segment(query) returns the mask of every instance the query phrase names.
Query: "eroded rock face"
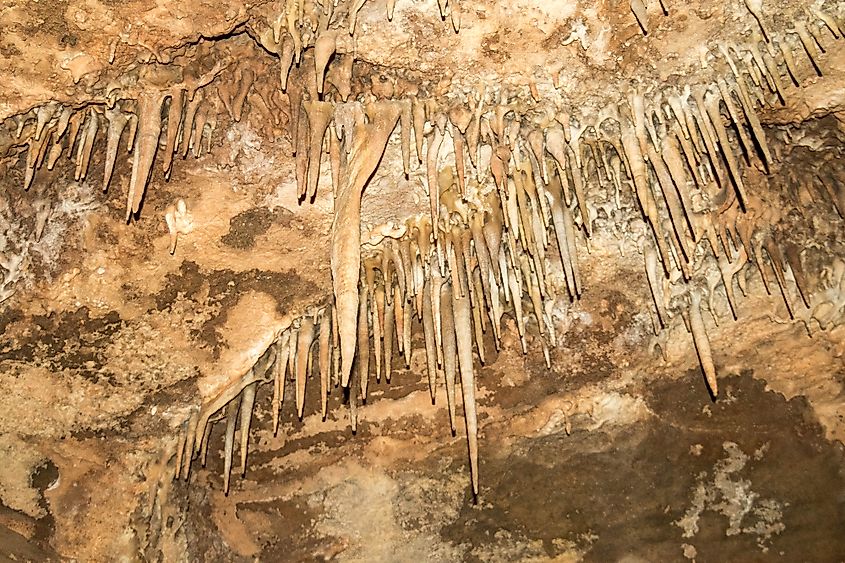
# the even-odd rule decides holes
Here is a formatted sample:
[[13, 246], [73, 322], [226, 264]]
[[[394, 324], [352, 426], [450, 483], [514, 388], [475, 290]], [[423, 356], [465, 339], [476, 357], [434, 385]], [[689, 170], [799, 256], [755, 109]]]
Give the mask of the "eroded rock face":
[[[2, 377], [0, 527], [13, 555], [49, 558], [434, 560], [742, 558], [795, 553], [812, 541], [819, 561], [841, 552], [842, 509], [833, 491], [842, 491], [842, 355], [845, 350], [845, 170], [842, 165], [845, 11], [835, 2], [686, 4], [451, 1], [315, 1], [154, 4], [138, 2], [13, 2], [2, 10], [0, 97]], [[792, 457], [807, 460], [813, 486], [796, 479]]]

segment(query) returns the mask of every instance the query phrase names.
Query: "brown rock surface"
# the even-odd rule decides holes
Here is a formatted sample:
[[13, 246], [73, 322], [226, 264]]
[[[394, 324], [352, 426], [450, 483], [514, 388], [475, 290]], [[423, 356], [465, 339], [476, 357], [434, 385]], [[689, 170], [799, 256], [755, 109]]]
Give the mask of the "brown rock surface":
[[[766, 2], [755, 17], [752, 2], [570, 2], [467, 0], [170, 2], [163, 0], [10, 0], [0, 7], [0, 511], [0, 557], [21, 560], [185, 560], [500, 561], [839, 560], [845, 552], [845, 458], [845, 159], [845, 11], [837, 2]], [[340, 385], [332, 260], [359, 278], [360, 313], [350, 326], [357, 346], [349, 386]], [[361, 257], [331, 251], [336, 193], [380, 155], [360, 202]], [[400, 116], [382, 156], [363, 138], [394, 112]], [[321, 141], [306, 109], [330, 102], [331, 124]], [[317, 40], [333, 48], [319, 94], [314, 56]], [[479, 494], [472, 495], [470, 462], [477, 437]], [[319, 171], [316, 196], [304, 195], [311, 171]], [[447, 392], [454, 385], [455, 429], [450, 428]], [[226, 457], [232, 465], [228, 494], [223, 492]], [[472, 377], [459, 355], [472, 351]]]

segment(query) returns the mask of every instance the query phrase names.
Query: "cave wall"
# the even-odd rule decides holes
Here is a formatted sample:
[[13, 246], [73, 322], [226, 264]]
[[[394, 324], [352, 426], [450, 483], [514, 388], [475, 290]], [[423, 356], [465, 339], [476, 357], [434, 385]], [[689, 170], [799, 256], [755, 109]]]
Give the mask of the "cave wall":
[[[551, 8], [544, 2], [254, 2], [250, 3], [10, 2], [0, 13], [0, 119], [2, 313], [0, 444], [8, 462], [0, 472], [1, 525], [18, 553], [97, 559], [269, 558], [420, 559], [623, 558], [731, 558], [750, 552], [796, 554], [812, 539], [821, 537], [817, 560], [842, 551], [833, 538], [843, 510], [824, 490], [841, 491], [842, 396], [845, 304], [843, 145], [843, 10], [835, 2], [788, 2], [760, 8], [753, 3], [577, 2]], [[620, 479], [660, 493], [640, 498], [615, 484]], [[817, 489], [795, 481], [793, 463], [817, 477]], [[664, 481], [626, 475], [630, 465], [649, 475], [677, 473]], [[622, 513], [653, 534], [623, 531]], [[803, 501], [816, 516], [799, 518]]]

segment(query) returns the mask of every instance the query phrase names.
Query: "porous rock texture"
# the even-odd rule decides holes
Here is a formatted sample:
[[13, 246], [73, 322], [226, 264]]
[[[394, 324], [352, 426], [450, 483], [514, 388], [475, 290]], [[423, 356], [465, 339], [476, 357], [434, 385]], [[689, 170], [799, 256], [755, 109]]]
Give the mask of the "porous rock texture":
[[845, 552], [845, 364], [845, 5], [831, 0], [624, 1], [366, 0], [205, 1], [9, 0], [0, 7], [0, 263], [0, 556], [20, 560], [181, 560], [501, 561], [840, 560]]

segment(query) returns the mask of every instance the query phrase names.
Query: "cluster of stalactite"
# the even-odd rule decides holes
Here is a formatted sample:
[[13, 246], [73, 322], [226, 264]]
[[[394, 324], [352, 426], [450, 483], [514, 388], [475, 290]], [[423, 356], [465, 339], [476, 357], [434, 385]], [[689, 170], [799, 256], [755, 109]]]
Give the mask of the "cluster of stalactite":
[[274, 84], [254, 79], [270, 62], [252, 56], [249, 65], [235, 65], [238, 55], [254, 53], [255, 49], [250, 43], [238, 53], [222, 53], [210, 44], [205, 44], [167, 64], [150, 63], [138, 65], [105, 86], [102, 96], [77, 106], [50, 102], [8, 120], [9, 129], [0, 140], [6, 166], [20, 154], [24, 160], [23, 188], [28, 191], [41, 167], [53, 171], [63, 154], [73, 162], [73, 180], [86, 181], [95, 148], [105, 145], [102, 187], [105, 192], [110, 185], [122, 142], [133, 156], [126, 200], [126, 220], [137, 217], [158, 153], [165, 178], [169, 178], [175, 157], [185, 158], [190, 154], [197, 158], [210, 151], [219, 120], [227, 115], [231, 122], [240, 121], [249, 95], [252, 107], [266, 117], [266, 123], [279, 125], [286, 108]]
[[[314, 195], [324, 152], [329, 153], [335, 194], [335, 217], [332, 235], [333, 304], [305, 316], [284, 332], [243, 380], [220, 398], [203, 406], [187, 423], [177, 471], [186, 478], [194, 454], [204, 458], [212, 421], [226, 420], [224, 481], [228, 485], [237, 425], [240, 419], [242, 472], [256, 385], [274, 381], [274, 427], [288, 375], [295, 385], [297, 413], [301, 416], [315, 341], [324, 418], [327, 392], [334, 385], [348, 389], [351, 426], [356, 429], [358, 402], [366, 400], [369, 377], [390, 379], [395, 353], [410, 365], [412, 319], [422, 323], [431, 400], [442, 382], [453, 432], [459, 387], [469, 448], [473, 492], [478, 490], [477, 431], [474, 360], [485, 361], [485, 332], [499, 347], [504, 313], [512, 314], [524, 349], [527, 329], [534, 326], [546, 352], [556, 344], [555, 307], [582, 294], [579, 259], [595, 225], [616, 221], [641, 250], [655, 310], [655, 335], [666, 335], [673, 319], [682, 319], [691, 335], [712, 394], [718, 394], [716, 371], [705, 327], [702, 302], [717, 321], [714, 297], [721, 287], [735, 319], [738, 306], [734, 286], [746, 293], [745, 267], [757, 270], [767, 291], [779, 291], [789, 313], [828, 329], [842, 322], [845, 311], [845, 263], [835, 258], [813, 284], [808, 281], [801, 248], [774, 228], [786, 219], [784, 202], [772, 193], [748, 193], [742, 179], [746, 166], [767, 170], [774, 162], [755, 104], [777, 103], [783, 92], [781, 82], [802, 72], [791, 56], [775, 62], [768, 47], [764, 57], [758, 47], [718, 46], [718, 54], [731, 73], [711, 83], [646, 96], [634, 91], [625, 104], [609, 107], [588, 123], [561, 111], [537, 120], [500, 99], [486, 107], [483, 94], [469, 107], [412, 97], [363, 103], [302, 100], [297, 169], [301, 196]], [[379, 226], [361, 240], [361, 194], [383, 156], [397, 123], [404, 170], [425, 166], [431, 213], [409, 218], [404, 225]], [[843, 214], [842, 169], [833, 169], [819, 181], [813, 199], [827, 204], [831, 213]], [[637, 220], [620, 213], [629, 190], [641, 214]], [[790, 283], [797, 289], [801, 304], [790, 299]], [[444, 139], [452, 139], [453, 151], [444, 150]], [[840, 38], [839, 28], [830, 28], [832, 39]]]
[[[280, 84], [265, 79], [271, 64], [258, 57], [211, 49], [165, 64], [142, 64], [106, 89], [104, 98], [78, 108], [49, 103], [17, 118], [7, 146], [25, 153], [25, 189], [43, 163], [51, 170], [63, 152], [75, 160], [74, 179], [85, 178], [99, 129], [106, 128], [104, 189], [109, 184], [121, 138], [134, 153], [127, 197], [127, 219], [138, 213], [157, 153], [163, 155], [162, 169], [169, 174], [175, 156], [208, 150], [219, 117], [239, 122], [248, 103], [278, 127], [287, 113], [300, 199], [315, 198], [323, 156], [327, 152], [335, 198], [331, 237], [333, 301], [278, 329], [271, 343], [247, 373], [229, 374], [234, 383], [201, 406], [184, 425], [175, 474], [187, 478], [194, 458], [205, 460], [212, 423], [225, 420], [225, 486], [228, 490], [236, 433], [240, 429], [241, 470], [245, 472], [248, 438], [257, 385], [273, 381], [274, 427], [289, 378], [294, 384], [297, 413], [302, 417], [306, 384], [316, 355], [324, 416], [330, 387], [348, 388], [352, 428], [356, 428], [358, 402], [366, 399], [370, 373], [390, 379], [394, 350], [410, 363], [412, 317], [422, 321], [431, 398], [442, 380], [454, 432], [459, 375], [474, 492], [479, 491], [474, 360], [485, 361], [484, 332], [500, 345], [503, 314], [512, 314], [525, 351], [527, 330], [536, 330], [545, 351], [556, 345], [555, 308], [582, 295], [579, 261], [595, 228], [619, 229], [640, 248], [654, 305], [656, 334], [666, 334], [674, 319], [684, 319], [712, 394], [718, 394], [717, 376], [702, 311], [703, 302], [715, 317], [714, 295], [720, 286], [736, 318], [735, 282], [745, 292], [744, 268], [756, 268], [767, 290], [779, 289], [790, 315], [813, 319], [824, 329], [842, 322], [845, 264], [833, 261], [816, 293], [811, 291], [799, 246], [779, 240], [773, 227], [785, 214], [776, 197], [747, 190], [742, 178], [749, 167], [767, 171], [776, 163], [756, 111], [785, 101], [787, 80], [799, 85], [808, 73], [822, 73], [822, 54], [844, 36], [837, 11], [814, 9], [785, 32], [771, 33], [758, 6], [748, 3], [764, 32], [739, 45], [720, 42], [703, 56], [715, 77], [709, 82], [644, 91], [634, 85], [623, 99], [587, 116], [547, 98], [533, 84], [526, 94], [490, 86], [470, 95], [442, 94], [412, 83], [373, 79], [368, 91], [356, 90], [353, 79], [355, 17], [364, 1], [358, 0], [337, 19], [331, 2], [321, 5], [292, 0], [266, 28], [251, 27], [249, 33], [265, 50], [280, 56]], [[361, 197], [398, 127], [403, 173], [423, 169], [429, 194], [428, 213], [410, 219], [400, 228], [381, 229], [364, 241], [361, 234]], [[845, 207], [841, 169], [819, 194], [842, 216]], [[460, 27], [459, 6], [455, 0], [438, 3], [442, 16], [449, 15], [456, 30]], [[791, 301], [789, 284], [796, 285], [802, 304]]]
[[[748, 193], [743, 183], [743, 168], [754, 165], [768, 171], [774, 161], [755, 107], [783, 102], [785, 76], [797, 81], [801, 71], [790, 52], [786, 34], [771, 37], [763, 52], [758, 42], [742, 46], [719, 44], [710, 63], [723, 65], [728, 73], [711, 83], [653, 92], [648, 98], [634, 89], [625, 103], [609, 105], [592, 118], [577, 118], [562, 110], [533, 113], [500, 98], [489, 104], [482, 93], [473, 107], [416, 98], [375, 102], [321, 103], [317, 142], [300, 148], [303, 160], [320, 163], [325, 130], [334, 116], [334, 134], [328, 135], [336, 197], [332, 244], [332, 269], [338, 316], [343, 374], [350, 374], [355, 356], [359, 314], [360, 202], [365, 183], [376, 168], [395, 125], [400, 121], [403, 165], [407, 171], [413, 132], [419, 161], [425, 165], [430, 201], [430, 241], [419, 246], [437, 248], [438, 262], [442, 266], [441, 215], [456, 216], [470, 234], [467, 206], [483, 196], [486, 214], [481, 223], [497, 231], [506, 248], [487, 248], [490, 257], [506, 256], [537, 304], [539, 328], [544, 329], [542, 300], [555, 295], [546, 279], [546, 248], [552, 237], [557, 241], [570, 299], [580, 293], [575, 246], [576, 229], [589, 238], [600, 206], [609, 218], [619, 206], [620, 192], [630, 185], [646, 226], [639, 238], [660, 327], [666, 327], [673, 295], [666, 286], [678, 283], [687, 295], [674, 308], [684, 310], [711, 391], [717, 395], [715, 371], [700, 309], [707, 272], [701, 242], [706, 241], [720, 273], [722, 284], [735, 315], [734, 276], [749, 263], [757, 267], [769, 287], [766, 268], [770, 267], [789, 310], [785, 271], [789, 271], [808, 305], [800, 256], [789, 248], [785, 253], [770, 236], [767, 195]], [[813, 51], [829, 42], [817, 32], [807, 34], [798, 29], [813, 68], [820, 71]], [[438, 168], [445, 138], [452, 140], [454, 173]], [[843, 195], [841, 186], [831, 185], [832, 202], [841, 213]], [[829, 17], [830, 42], [841, 38], [841, 31]], [[480, 275], [485, 288], [491, 285], [492, 267]], [[615, 193], [613, 198], [595, 201], [587, 195]], [[502, 280], [487, 302], [494, 308]], [[775, 43], [784, 55], [778, 60], [773, 57]], [[311, 106], [303, 104], [303, 112], [311, 116]], [[472, 241], [476, 253], [482, 252], [478, 241]], [[306, 182], [305, 165], [299, 179]]]

